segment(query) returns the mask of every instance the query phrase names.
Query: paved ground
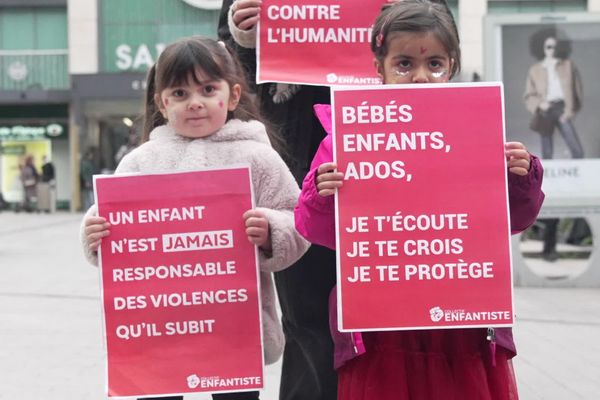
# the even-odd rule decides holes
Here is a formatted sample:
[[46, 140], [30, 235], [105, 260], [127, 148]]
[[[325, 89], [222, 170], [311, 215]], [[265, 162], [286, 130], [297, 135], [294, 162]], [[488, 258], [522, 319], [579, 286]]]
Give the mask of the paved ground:
[[[104, 400], [104, 374], [98, 275], [96, 269], [87, 265], [82, 256], [78, 240], [80, 214], [60, 213], [51, 215], [0, 213], [0, 400]], [[517, 288], [515, 301], [518, 317], [515, 333], [519, 354], [515, 361], [521, 400], [545, 400], [600, 399], [600, 289], [535, 289]], [[267, 368], [266, 388], [260, 397], [265, 400], [276, 400], [280, 364]], [[187, 396], [185, 400], [206, 400], [210, 396]]]

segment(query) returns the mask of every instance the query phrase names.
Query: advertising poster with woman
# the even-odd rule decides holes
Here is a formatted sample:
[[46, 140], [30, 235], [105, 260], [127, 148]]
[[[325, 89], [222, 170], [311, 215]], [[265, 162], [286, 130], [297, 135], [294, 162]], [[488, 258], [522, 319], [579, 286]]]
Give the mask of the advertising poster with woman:
[[544, 206], [537, 223], [520, 237], [520, 252], [530, 270], [547, 280], [560, 281], [578, 277], [583, 278], [593, 255], [594, 242], [592, 233], [600, 214], [600, 188], [596, 178], [600, 172], [600, 81], [598, 77], [598, 60], [600, 56], [600, 16], [592, 14], [567, 13], [563, 14], [493, 15], [486, 17], [485, 80], [502, 80], [505, 90], [506, 130], [507, 140], [523, 142], [531, 152], [541, 157], [545, 171], [543, 188], [546, 194]]

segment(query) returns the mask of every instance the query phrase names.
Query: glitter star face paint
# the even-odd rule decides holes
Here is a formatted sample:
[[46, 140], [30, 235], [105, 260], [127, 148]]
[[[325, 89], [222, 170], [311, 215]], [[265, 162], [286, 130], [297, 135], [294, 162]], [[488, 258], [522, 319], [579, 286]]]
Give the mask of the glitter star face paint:
[[392, 72], [396, 75], [400, 77], [407, 77], [410, 73], [410, 71], [402, 69], [394, 68]]
[[[448, 75], [448, 71], [444, 70], [440, 70], [442, 71], [432, 72], [431, 75], [432, 77], [437, 80], [441, 79]], [[447, 78], [446, 79], [447, 81]]]
[[191, 76], [183, 83], [178, 86], [166, 88], [160, 93], [159, 104], [159, 109], [167, 119], [169, 125], [181, 136], [192, 138], [198, 138], [210, 136], [217, 131], [226, 123], [228, 111], [235, 110], [239, 96], [239, 85], [235, 85], [232, 93], [226, 80], [212, 80], [206, 77], [201, 70], [196, 70], [195, 79]]
[[449, 80], [453, 62], [443, 45], [432, 32], [423, 33], [413, 32], [396, 32], [389, 35], [388, 43], [388, 52], [382, 63], [377, 63], [378, 72], [386, 84], [419, 83], [443, 83]]

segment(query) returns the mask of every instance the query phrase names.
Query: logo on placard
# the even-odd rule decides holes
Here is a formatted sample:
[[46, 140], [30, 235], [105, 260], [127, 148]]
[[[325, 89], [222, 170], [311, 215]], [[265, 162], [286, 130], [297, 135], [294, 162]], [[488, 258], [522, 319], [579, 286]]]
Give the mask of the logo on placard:
[[190, 389], [194, 389], [197, 388], [200, 383], [200, 377], [199, 377], [195, 374], [194, 374], [187, 377], [187, 382], [188, 386]]
[[434, 307], [430, 309], [430, 315], [431, 319], [433, 322], [437, 322], [441, 321], [444, 316], [444, 311], [439, 307]]
[[436, 322], [467, 323], [480, 321], [481, 322], [497, 322], [499, 323], [511, 321], [512, 314], [510, 310], [473, 311], [469, 311], [462, 309], [443, 309], [440, 307], [436, 306], [429, 309], [431, 321]]
[[352, 75], [339, 75], [335, 73], [330, 73], [326, 75], [326, 79], [327, 83], [331, 84], [346, 85], [360, 85], [379, 84], [381, 83], [381, 79], [377, 77], [360, 77]]

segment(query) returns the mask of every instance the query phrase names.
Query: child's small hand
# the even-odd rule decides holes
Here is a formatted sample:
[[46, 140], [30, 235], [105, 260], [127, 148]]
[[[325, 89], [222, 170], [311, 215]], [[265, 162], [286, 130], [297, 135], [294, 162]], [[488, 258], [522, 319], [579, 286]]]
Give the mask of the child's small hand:
[[250, 242], [258, 246], [265, 251], [270, 251], [272, 250], [269, 226], [269, 222], [265, 215], [260, 211], [252, 209], [247, 211], [242, 215], [245, 223], [247, 236]]
[[110, 225], [105, 218], [97, 216], [91, 216], [86, 219], [84, 224], [85, 226], [85, 234], [89, 249], [92, 252], [96, 252], [100, 246], [102, 238], [107, 237], [110, 233], [109, 229]]
[[253, 28], [259, 20], [260, 14], [260, 7], [262, 4], [262, 0], [236, 0], [232, 5], [232, 18], [235, 25], [242, 30], [249, 30]]
[[530, 167], [530, 156], [526, 148], [522, 143], [518, 142], [507, 142], [505, 145], [505, 154], [509, 171], [518, 175], [523, 176], [528, 174]]
[[317, 170], [316, 181], [317, 189], [320, 196], [325, 197], [333, 195], [338, 188], [342, 187], [343, 183], [344, 175], [342, 172], [334, 172], [337, 167], [336, 163], [328, 162], [320, 165]]

